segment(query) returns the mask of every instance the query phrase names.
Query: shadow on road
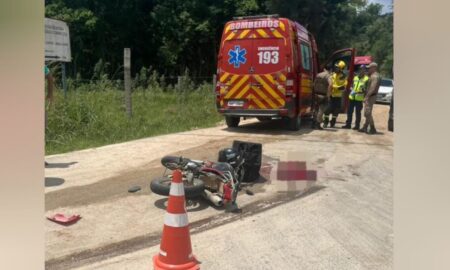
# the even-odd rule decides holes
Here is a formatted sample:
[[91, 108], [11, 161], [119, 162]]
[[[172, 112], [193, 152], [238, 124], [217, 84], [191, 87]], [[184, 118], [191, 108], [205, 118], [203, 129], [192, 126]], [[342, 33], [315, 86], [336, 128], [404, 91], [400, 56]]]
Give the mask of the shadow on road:
[[337, 132], [338, 128], [323, 128], [325, 129], [319, 131], [330, 132]]
[[313, 186], [306, 191], [302, 192], [304, 191], [299, 192], [298, 190], [294, 190], [284, 191], [279, 192], [279, 194], [285, 194], [286, 197], [290, 199], [294, 198], [295, 199], [303, 198], [307, 196], [311, 195], [318, 192], [319, 191], [324, 189], [327, 188], [326, 186], [318, 184], [317, 184]]
[[301, 127], [299, 131], [293, 131], [287, 130], [286, 125], [284, 121], [280, 119], [281, 120], [275, 120], [251, 123], [239, 125], [237, 128], [231, 128], [225, 127], [223, 130], [239, 133], [263, 134], [268, 135], [298, 135], [307, 134], [313, 131], [311, 127], [311, 120], [302, 120]]
[[50, 187], [62, 185], [65, 181], [63, 178], [53, 177], [45, 177], [45, 187]]
[[77, 162], [69, 162], [67, 163], [49, 163], [44, 167], [49, 168], [66, 168], [71, 167], [69, 166], [79, 163]]

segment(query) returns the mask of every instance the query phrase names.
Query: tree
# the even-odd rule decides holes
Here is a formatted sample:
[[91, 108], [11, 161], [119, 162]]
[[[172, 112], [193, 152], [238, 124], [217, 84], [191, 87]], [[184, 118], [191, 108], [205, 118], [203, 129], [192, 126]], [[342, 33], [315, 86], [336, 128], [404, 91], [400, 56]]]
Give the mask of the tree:
[[316, 38], [322, 61], [335, 50], [346, 47], [356, 47], [360, 55], [368, 54], [373, 55], [380, 65], [380, 69], [388, 76], [392, 74], [392, 13], [381, 15], [381, 5], [368, 4], [365, 0], [200, 0], [181, 1], [176, 0], [46, 0], [46, 16], [52, 18], [66, 21], [70, 29], [73, 61], [69, 68], [70, 73], [74, 78], [78, 72], [84, 78], [92, 78], [96, 63], [101, 63], [108, 69], [101, 69], [111, 77], [122, 78], [123, 47], [129, 47], [132, 51], [132, 74], [137, 73], [144, 67], [153, 69], [162, 74], [176, 76], [188, 69], [192, 76], [210, 76], [216, 71], [217, 55], [224, 24], [235, 16], [239, 16], [276, 13], [283, 17], [297, 21], [306, 27]]

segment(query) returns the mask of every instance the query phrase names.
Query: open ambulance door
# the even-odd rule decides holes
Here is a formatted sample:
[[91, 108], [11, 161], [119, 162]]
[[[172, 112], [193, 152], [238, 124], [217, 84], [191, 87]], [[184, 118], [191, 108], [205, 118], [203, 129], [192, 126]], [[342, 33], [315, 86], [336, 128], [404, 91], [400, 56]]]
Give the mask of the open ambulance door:
[[341, 113], [345, 113], [347, 111], [349, 100], [348, 96], [349, 96], [351, 86], [352, 86], [355, 69], [354, 63], [356, 51], [354, 48], [345, 48], [347, 49], [342, 49], [335, 52], [330, 56], [323, 67], [330, 65], [334, 67], [335, 63], [341, 60], [346, 63], [346, 67], [344, 73], [347, 77], [347, 81], [348, 81], [346, 89], [343, 94], [341, 110]]

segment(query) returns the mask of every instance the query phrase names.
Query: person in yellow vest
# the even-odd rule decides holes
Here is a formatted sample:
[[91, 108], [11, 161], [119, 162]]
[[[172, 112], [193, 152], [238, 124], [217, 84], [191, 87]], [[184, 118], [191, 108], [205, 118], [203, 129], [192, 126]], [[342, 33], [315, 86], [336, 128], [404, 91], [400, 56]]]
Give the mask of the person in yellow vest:
[[350, 101], [347, 113], [347, 119], [346, 123], [342, 128], [350, 130], [354, 111], [356, 116], [354, 130], [359, 130], [360, 126], [361, 118], [361, 112], [363, 107], [363, 103], [365, 92], [369, 78], [366, 74], [367, 72], [365, 65], [362, 65], [359, 70], [358, 75], [354, 77], [352, 90], [349, 96], [349, 101]]
[[[335, 65], [335, 72], [331, 75], [332, 81], [331, 93], [329, 93], [330, 98], [329, 99], [329, 103], [327, 109], [325, 110], [324, 121], [323, 127], [327, 127], [330, 122], [330, 127], [334, 127], [336, 122], [337, 117], [340, 111], [341, 107], [343, 92], [344, 94], [347, 84], [347, 77], [343, 72], [346, 66], [345, 61], [339, 60]], [[333, 115], [331, 121], [329, 119], [329, 114]]]

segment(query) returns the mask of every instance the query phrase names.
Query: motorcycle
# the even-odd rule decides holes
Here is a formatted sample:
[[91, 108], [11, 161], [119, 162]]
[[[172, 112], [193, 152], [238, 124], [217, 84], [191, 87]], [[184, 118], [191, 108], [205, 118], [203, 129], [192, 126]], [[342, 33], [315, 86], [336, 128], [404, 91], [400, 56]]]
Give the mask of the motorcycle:
[[170, 188], [172, 177], [172, 173], [166, 174], [168, 170], [181, 170], [185, 193], [185, 197], [189, 199], [202, 196], [208, 200], [216, 206], [221, 207], [228, 204], [236, 210], [237, 208], [236, 200], [245, 172], [244, 164], [245, 160], [243, 153], [240, 153], [236, 161], [231, 164], [228, 162], [216, 162], [196, 160], [192, 160], [187, 158], [172, 156], [166, 156], [161, 159], [161, 163], [166, 169], [162, 177], [157, 178], [151, 181], [150, 188], [153, 193], [164, 196], [169, 196]]

